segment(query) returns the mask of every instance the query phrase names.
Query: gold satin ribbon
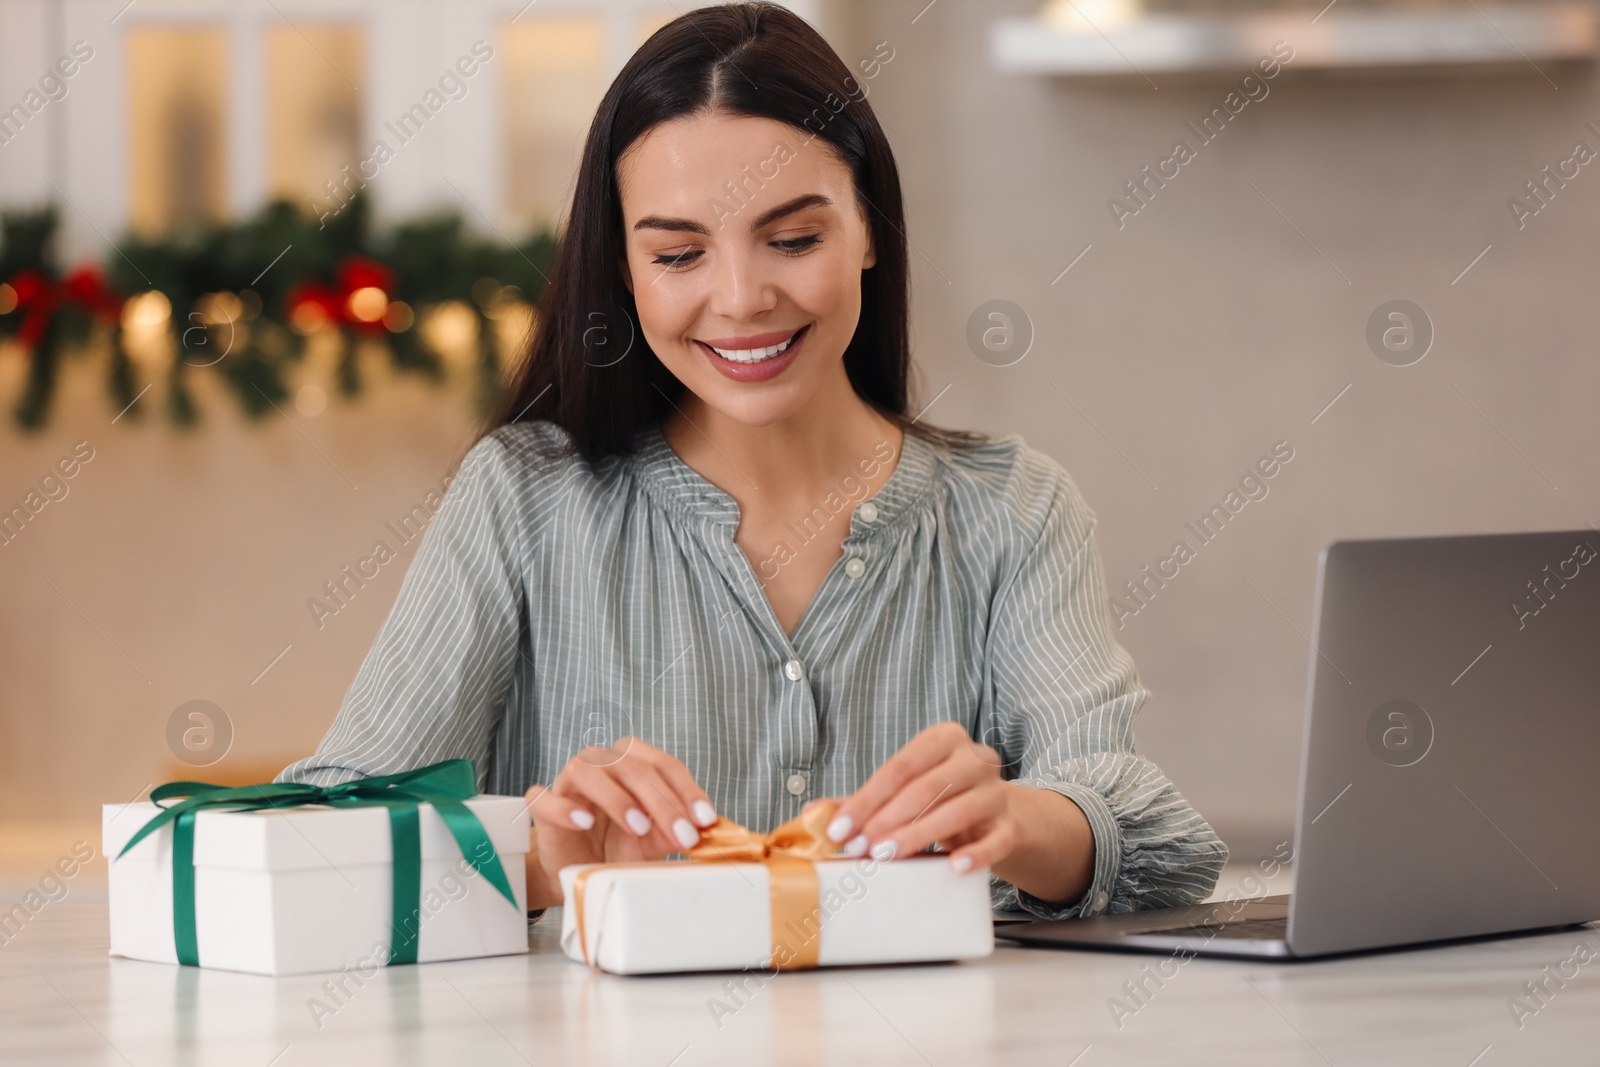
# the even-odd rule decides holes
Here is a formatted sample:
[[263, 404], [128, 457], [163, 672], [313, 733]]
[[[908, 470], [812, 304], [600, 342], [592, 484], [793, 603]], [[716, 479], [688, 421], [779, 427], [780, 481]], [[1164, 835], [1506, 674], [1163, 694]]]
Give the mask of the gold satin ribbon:
[[[701, 832], [699, 843], [684, 852], [692, 862], [761, 862], [767, 867], [769, 879], [772, 962], [781, 970], [813, 968], [818, 965], [821, 915], [815, 861], [832, 857], [838, 847], [826, 837], [825, 828], [835, 812], [835, 803], [826, 800], [764, 835], [723, 817]], [[572, 895], [576, 927], [585, 962], [593, 969], [600, 969], [589, 956], [585, 923], [585, 886], [590, 873], [633, 867], [661, 869], [661, 862], [606, 863], [584, 869], [573, 879]], [[778, 959], [782, 949], [788, 949], [788, 958]], [[796, 934], [800, 945], [790, 945]], [[811, 919], [809, 932], [804, 924]]]

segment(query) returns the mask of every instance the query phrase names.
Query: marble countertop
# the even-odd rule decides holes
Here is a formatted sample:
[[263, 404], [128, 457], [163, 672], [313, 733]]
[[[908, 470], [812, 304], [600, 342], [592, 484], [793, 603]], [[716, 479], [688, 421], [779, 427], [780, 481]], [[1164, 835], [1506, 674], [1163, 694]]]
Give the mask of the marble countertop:
[[[269, 978], [108, 958], [104, 901], [85, 891], [46, 906], [0, 945], [0, 1062], [7, 1064], [217, 1064], [232, 1067], [290, 1067], [303, 1064], [614, 1064], [684, 1067], [693, 1064], [1049, 1064], [1058, 1067], [1158, 1064], [1296, 1067], [1402, 1064], [1412, 1067], [1600, 1064], [1600, 930], [1589, 927], [1542, 935], [1317, 962], [1282, 964], [1195, 959], [1179, 965], [1165, 956], [1026, 949], [999, 942], [992, 958], [957, 964], [882, 966], [785, 973], [768, 981], [728, 973], [628, 978], [594, 974], [558, 950], [559, 910], [530, 927], [530, 955], [395, 968], [344, 992], [330, 991], [328, 975]], [[1595, 956], [1559, 985], [1553, 979], [1582, 944]], [[1524, 984], [1544, 980], [1545, 993], [1535, 1001]]]

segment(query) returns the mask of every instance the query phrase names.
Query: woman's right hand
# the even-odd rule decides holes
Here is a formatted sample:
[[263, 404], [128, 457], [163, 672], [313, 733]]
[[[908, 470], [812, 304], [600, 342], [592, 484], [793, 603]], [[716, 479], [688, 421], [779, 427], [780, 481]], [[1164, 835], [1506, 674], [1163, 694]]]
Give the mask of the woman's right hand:
[[713, 825], [719, 818], [707, 795], [683, 763], [672, 755], [630, 735], [607, 747], [590, 746], [574, 754], [550, 786], [534, 785], [525, 793], [533, 823], [533, 845], [527, 860], [529, 909], [560, 905], [563, 897], [557, 872], [572, 863], [655, 861], [693, 846], [699, 839], [699, 829]]

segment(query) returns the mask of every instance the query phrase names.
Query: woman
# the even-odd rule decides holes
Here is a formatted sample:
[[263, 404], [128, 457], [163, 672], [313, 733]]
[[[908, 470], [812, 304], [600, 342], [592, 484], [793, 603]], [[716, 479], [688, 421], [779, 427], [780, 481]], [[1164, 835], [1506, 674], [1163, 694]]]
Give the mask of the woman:
[[1228, 850], [1170, 782], [1135, 750], [1131, 721], [1148, 694], [1108, 630], [1093, 516], [1063, 469], [1019, 439], [935, 430], [908, 416], [907, 246], [896, 164], [862, 87], [814, 29], [785, 9], [757, 3], [697, 9], [659, 30], [628, 62], [602, 101], [585, 145], [571, 212], [528, 356], [498, 424], [472, 448], [424, 538], [392, 610], [317, 754], [286, 769], [284, 778], [330, 782], [463, 756], [475, 760], [486, 792], [527, 794], [535, 826], [527, 867], [530, 909], [561, 903], [557, 871], [568, 863], [662, 858], [691, 846], [719, 814], [764, 832], [824, 796], [839, 802], [828, 833], [848, 853], [884, 859], [937, 847], [957, 872], [990, 873], [994, 904], [1052, 918], [1192, 903], [1209, 895]]

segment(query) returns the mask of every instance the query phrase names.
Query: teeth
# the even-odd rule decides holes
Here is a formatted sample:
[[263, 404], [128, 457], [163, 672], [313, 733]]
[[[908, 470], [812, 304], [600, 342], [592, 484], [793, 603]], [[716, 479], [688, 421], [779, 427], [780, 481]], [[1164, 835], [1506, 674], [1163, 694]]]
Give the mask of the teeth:
[[794, 342], [794, 336], [779, 344], [765, 348], [742, 350], [726, 350], [708, 346], [721, 357], [730, 361], [749, 364], [763, 361], [774, 357], [785, 351]]

